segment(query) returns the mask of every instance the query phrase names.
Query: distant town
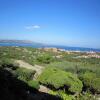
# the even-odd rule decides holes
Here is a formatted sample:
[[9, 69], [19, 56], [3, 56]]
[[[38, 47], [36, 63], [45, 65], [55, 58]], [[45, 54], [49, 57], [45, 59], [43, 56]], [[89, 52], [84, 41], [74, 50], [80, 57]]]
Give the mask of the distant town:
[[[57, 53], [58, 51], [58, 53], [61, 52], [66, 52], [68, 54], [76, 53], [80, 53], [83, 52], [83, 51], [74, 51], [62, 49], [56, 48], [49, 48], [45, 47], [47, 48], [38, 48], [45, 51], [49, 51]], [[100, 58], [100, 53], [99, 53], [92, 51], [84, 51], [84, 53], [84, 55], [76, 57], [79, 58], [94, 58], [92, 57], [96, 58]], [[61, 55], [60, 54], [60, 56], [61, 56]]]

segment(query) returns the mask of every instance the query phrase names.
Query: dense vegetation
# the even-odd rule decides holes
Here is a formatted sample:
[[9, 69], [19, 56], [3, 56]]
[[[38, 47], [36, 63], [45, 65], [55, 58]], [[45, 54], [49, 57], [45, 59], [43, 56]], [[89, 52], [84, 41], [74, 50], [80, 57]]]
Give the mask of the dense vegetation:
[[48, 99], [53, 100], [61, 100], [61, 98], [56, 96], [51, 95], [47, 93], [40, 92], [37, 90], [41, 87], [39, 87], [39, 83], [36, 81], [31, 79], [32, 75], [34, 75], [34, 71], [28, 70], [26, 69], [22, 69], [17, 66], [16, 68], [13, 64], [12, 62], [12, 65], [10, 61], [10, 66], [7, 62], [7, 66], [5, 62], [4, 65], [6, 66], [1, 66], [3, 65], [3, 61], [1, 65], [0, 63], [0, 100], [50, 100]]
[[[19, 89], [23, 89], [22, 90], [17, 100], [30, 100], [32, 99], [27, 99], [25, 98], [30, 98], [30, 95], [33, 99], [32, 92], [33, 92], [36, 94], [35, 92], [39, 90], [41, 84], [42, 85], [46, 87], [49, 88], [48, 95], [51, 94], [50, 96], [53, 95], [60, 97], [64, 100], [95, 100], [100, 94], [100, 58], [93, 58], [95, 57], [87, 58], [77, 58], [80, 56], [87, 55], [86, 53], [82, 52], [74, 52], [69, 54], [65, 52], [59, 52], [45, 51], [41, 49], [32, 48], [16, 47], [0, 47], [0, 85], [1, 91], [4, 91], [5, 95], [7, 95], [10, 100], [16, 100], [17, 93], [19, 92]], [[43, 66], [45, 68], [41, 75], [39, 75], [37, 79], [34, 79], [34, 75], [36, 74], [36, 71], [19, 67], [19, 64], [15, 62], [17, 60], [22, 60], [34, 66], [35, 64]], [[4, 81], [5, 82], [9, 85], [6, 86], [6, 84], [3, 85]], [[18, 88], [17, 90], [17, 84], [20, 84]], [[46, 98], [42, 100], [50, 100]], [[96, 53], [99, 55], [100, 55], [100, 53]], [[4, 90], [5, 86], [7, 88]], [[3, 100], [2, 97], [0, 100]], [[41, 95], [40, 92], [39, 95]], [[8, 98], [4, 99], [7, 100], [7, 99]], [[61, 98], [56, 98], [59, 99]], [[41, 100], [43, 99], [38, 99]], [[14, 88], [15, 86], [15, 90]], [[12, 91], [11, 89], [12, 87]]]
[[52, 68], [47, 68], [39, 77], [39, 81], [43, 84], [44, 84], [50, 87], [50, 86], [56, 88], [54, 89], [66, 88], [69, 92], [76, 93], [78, 92], [79, 94], [82, 90], [82, 86], [83, 87], [82, 83], [77, 77], [72, 74], [73, 73], [63, 71], [58, 69]]

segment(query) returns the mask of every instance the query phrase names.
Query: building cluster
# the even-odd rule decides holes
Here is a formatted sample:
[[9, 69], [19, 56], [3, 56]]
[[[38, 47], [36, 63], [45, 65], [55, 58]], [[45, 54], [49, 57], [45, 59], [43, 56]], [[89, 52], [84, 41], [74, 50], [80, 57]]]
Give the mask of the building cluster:
[[[62, 49], [52, 47], [48, 48], [50, 47], [47, 47], [43, 48], [39, 48], [42, 49], [44, 51], [55, 52], [53, 53], [66, 52], [67, 54], [76, 53], [80, 53], [82, 51], [73, 51]], [[99, 56], [96, 52], [90, 51], [91, 52], [86, 51], [84, 55], [76, 57], [79, 58], [92, 58], [92, 57], [96, 58], [100, 58], [100, 54]], [[60, 57], [61, 56], [57, 57], [60, 58]], [[86, 55], [85, 56], [85, 54], [86, 54]]]
[[58, 48], [42, 48], [42, 50], [46, 51], [57, 52], [58, 52]]
[[99, 56], [96, 52], [86, 52], [86, 55], [79, 56], [76, 58], [100, 58], [100, 54]]
[[63, 52], [70, 53], [72, 51], [66, 51], [68, 50], [57, 48], [52, 47], [48, 48], [50, 47], [46, 47], [44, 48], [40, 48], [45, 51], [58, 52]]

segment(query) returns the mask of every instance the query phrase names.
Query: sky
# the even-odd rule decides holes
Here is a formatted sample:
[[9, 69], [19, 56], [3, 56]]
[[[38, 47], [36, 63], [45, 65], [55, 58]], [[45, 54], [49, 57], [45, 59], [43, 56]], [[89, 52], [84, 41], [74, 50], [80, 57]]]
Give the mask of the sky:
[[67, 45], [65, 46], [87, 47], [100, 48], [100, 0], [0, 0], [0, 39], [9, 39], [26, 40], [30, 40], [35, 42], [39, 42], [48, 44]]

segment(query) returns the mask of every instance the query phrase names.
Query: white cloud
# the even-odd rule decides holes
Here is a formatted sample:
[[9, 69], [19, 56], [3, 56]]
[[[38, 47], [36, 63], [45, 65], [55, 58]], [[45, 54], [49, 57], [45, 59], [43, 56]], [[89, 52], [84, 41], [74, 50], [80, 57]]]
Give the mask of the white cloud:
[[40, 26], [38, 25], [34, 25], [33, 28], [40, 28]]
[[24, 28], [30, 30], [35, 29], [39, 29], [41, 27], [38, 25], [34, 25], [30, 26], [27, 26]]

